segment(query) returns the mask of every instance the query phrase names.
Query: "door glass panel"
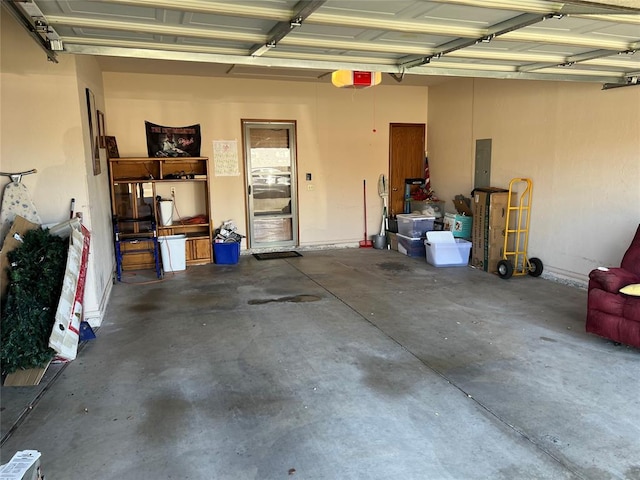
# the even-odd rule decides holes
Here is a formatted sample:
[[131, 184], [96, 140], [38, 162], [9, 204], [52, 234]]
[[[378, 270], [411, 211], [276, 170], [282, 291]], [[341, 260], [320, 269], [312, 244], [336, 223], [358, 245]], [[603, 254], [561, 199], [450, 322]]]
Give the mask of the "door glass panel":
[[263, 148], [255, 148], [251, 150], [252, 161], [251, 180], [253, 188], [254, 208], [255, 215], [261, 215], [277, 213], [291, 213], [291, 179], [289, 150], [280, 148], [269, 149]]
[[256, 218], [254, 221], [254, 238], [255, 242], [261, 243], [282, 242], [280, 241], [292, 240], [292, 222], [291, 218]]

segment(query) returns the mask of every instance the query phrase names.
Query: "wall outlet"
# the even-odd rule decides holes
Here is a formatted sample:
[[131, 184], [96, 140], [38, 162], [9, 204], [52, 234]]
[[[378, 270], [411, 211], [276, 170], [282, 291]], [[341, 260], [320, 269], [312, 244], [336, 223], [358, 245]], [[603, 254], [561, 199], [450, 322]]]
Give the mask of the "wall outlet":
[[171, 196], [174, 197], [175, 197], [175, 187], [171, 187], [170, 190]]

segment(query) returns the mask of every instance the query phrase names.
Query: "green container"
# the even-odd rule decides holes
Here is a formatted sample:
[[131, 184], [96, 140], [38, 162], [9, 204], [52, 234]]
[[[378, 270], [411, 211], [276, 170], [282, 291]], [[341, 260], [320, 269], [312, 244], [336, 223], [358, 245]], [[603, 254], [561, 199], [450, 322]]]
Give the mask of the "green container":
[[473, 217], [459, 214], [446, 213], [444, 219], [444, 230], [448, 230], [452, 232], [454, 237], [458, 238], [469, 239], [472, 237], [472, 233]]

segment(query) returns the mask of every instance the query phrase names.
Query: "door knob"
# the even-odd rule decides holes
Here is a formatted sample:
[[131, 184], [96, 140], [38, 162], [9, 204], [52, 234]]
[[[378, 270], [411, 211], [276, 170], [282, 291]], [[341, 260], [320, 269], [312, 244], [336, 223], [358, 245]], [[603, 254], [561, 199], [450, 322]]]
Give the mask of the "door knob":
[[398, 188], [392, 188], [392, 191], [398, 191]]

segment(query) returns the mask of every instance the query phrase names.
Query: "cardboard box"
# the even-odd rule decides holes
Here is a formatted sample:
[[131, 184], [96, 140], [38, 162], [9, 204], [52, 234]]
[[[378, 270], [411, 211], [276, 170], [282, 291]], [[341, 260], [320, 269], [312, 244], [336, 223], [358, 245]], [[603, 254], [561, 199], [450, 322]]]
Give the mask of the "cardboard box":
[[17, 371], [6, 376], [4, 381], [3, 386], [35, 386], [39, 384], [50, 364], [49, 362], [47, 365], [41, 368], [23, 369]]
[[12, 225], [4, 240], [0, 254], [0, 296], [3, 300], [7, 292], [9, 280], [7, 270], [9, 268], [8, 253], [21, 245], [20, 241], [13, 237], [16, 234], [22, 236], [30, 230], [37, 229], [39, 225], [31, 222], [20, 216], [16, 216]]
[[398, 251], [398, 244], [397, 233], [395, 232], [387, 232], [387, 241], [390, 250]]
[[[472, 237], [472, 257], [471, 264], [475, 267], [491, 273], [497, 272], [497, 264], [503, 257], [507, 211], [509, 204], [509, 195], [508, 190], [492, 187], [475, 189], [474, 193]], [[516, 195], [512, 194], [512, 206]], [[509, 244], [509, 249], [513, 248]]]
[[473, 209], [471, 200], [461, 195], [457, 195], [452, 201], [456, 209], [457, 213], [462, 214], [468, 216], [473, 216]]

